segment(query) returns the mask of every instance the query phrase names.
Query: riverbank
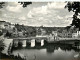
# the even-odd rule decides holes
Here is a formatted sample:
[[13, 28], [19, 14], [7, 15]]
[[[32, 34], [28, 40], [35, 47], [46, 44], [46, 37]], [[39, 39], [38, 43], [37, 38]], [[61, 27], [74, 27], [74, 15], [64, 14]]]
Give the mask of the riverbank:
[[[9, 50], [10, 44], [12, 44], [13, 41], [13, 39], [2, 38], [0, 40], [1, 41], [1, 45], [0, 46], [3, 46], [3, 49], [0, 51], [0, 60], [26, 60], [25, 57], [21, 57], [19, 53], [17, 56], [14, 56], [13, 54], [8, 54], [8, 50]], [[4, 45], [4, 46], [3, 45]]]
[[4, 38], [4, 41], [3, 42], [5, 46], [3, 51], [1, 52], [7, 54], [8, 56], [8, 49], [10, 45], [11, 43], [12, 45], [13, 39], [10, 39]]
[[21, 57], [20, 55], [16, 56], [12, 55], [8, 55], [1, 53], [0, 54], [0, 59], [3, 60], [26, 60], [26, 59]]

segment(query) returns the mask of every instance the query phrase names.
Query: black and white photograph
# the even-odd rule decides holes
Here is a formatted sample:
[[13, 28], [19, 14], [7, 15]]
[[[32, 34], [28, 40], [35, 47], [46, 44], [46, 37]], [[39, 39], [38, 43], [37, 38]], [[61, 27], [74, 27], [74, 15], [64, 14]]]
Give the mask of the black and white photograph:
[[44, 2], [40, 2], [34, 1], [36, 2], [28, 1], [19, 1], [17, 2], [0, 2], [0, 60], [80, 60], [80, 1], [60, 1]]

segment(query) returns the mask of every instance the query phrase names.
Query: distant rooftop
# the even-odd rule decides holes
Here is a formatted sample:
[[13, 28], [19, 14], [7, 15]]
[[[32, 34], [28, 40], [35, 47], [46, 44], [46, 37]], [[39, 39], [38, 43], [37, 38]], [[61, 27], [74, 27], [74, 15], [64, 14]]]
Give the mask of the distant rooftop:
[[4, 21], [0, 21], [1, 22], [6, 22]]
[[6, 23], [9, 24], [11, 23], [4, 21], [0, 21], [0, 24]]

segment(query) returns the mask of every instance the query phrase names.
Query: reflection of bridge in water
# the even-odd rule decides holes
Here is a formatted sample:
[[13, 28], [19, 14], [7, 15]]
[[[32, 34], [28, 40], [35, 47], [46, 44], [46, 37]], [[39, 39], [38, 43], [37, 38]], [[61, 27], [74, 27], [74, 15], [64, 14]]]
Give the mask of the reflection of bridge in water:
[[[55, 37], [30, 37], [26, 38], [13, 38], [14, 45], [17, 46], [23, 44], [21, 45], [26, 47], [27, 46], [31, 46], [31, 41], [35, 42], [34, 43], [34, 46], [33, 47], [38, 45], [43, 46], [49, 44], [55, 44], [53, 43], [62, 44], [66, 44], [71, 45], [75, 47], [79, 45], [80, 43], [80, 38], [56, 38], [55, 40]], [[32, 43], [32, 45], [33, 45], [33, 44]]]
[[59, 44], [48, 44], [43, 46], [37, 45], [33, 47], [30, 46], [22, 47], [17, 46], [19, 47], [14, 47], [13, 51], [14, 50], [23, 49], [30, 49], [31, 51], [31, 49], [35, 50], [35, 49], [39, 50], [42, 49], [46, 49], [46, 52], [49, 53], [53, 53], [55, 51], [53, 50], [58, 50], [60, 47], [61, 50], [68, 51], [74, 50], [75, 51], [80, 51], [80, 49], [73, 47], [69, 45]]

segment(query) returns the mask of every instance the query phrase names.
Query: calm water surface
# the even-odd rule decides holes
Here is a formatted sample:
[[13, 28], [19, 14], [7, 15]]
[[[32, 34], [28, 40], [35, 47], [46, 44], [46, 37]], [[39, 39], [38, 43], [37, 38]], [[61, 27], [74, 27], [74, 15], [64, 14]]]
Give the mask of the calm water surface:
[[[13, 53], [15, 56], [19, 54], [21, 57], [25, 57], [26, 59], [27, 60], [80, 60], [80, 53], [78, 49], [70, 47], [71, 46], [59, 45], [50, 44], [42, 47], [39, 46], [35, 47], [30, 47], [26, 48], [28, 47], [25, 48], [21, 47], [23, 48], [13, 50]], [[34, 41], [32, 41], [32, 45], [34, 45]]]

